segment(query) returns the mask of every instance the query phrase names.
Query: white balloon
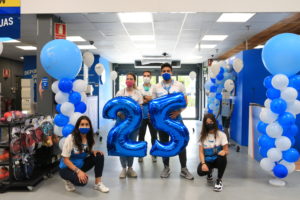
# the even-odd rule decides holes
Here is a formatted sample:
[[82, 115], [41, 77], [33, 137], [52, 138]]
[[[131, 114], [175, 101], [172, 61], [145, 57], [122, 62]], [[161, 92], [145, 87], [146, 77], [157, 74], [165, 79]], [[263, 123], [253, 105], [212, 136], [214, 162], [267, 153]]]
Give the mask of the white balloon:
[[68, 122], [74, 126], [76, 125], [78, 118], [79, 118], [83, 115], [81, 113], [77, 112], [75, 112], [75, 114], [74, 112], [70, 118], [70, 122]]
[[288, 86], [289, 82], [289, 80], [287, 76], [282, 74], [278, 74], [273, 77], [271, 82], [273, 87], [279, 90], [283, 90], [284, 89]]
[[274, 122], [268, 125], [267, 126], [266, 131], [269, 137], [275, 138], [279, 138], [282, 134], [283, 133], [283, 129], [279, 123], [278, 122]]
[[226, 80], [224, 84], [224, 88], [229, 92], [231, 92], [234, 88], [235, 87], [234, 83], [231, 79], [227, 79], [229, 80]]
[[69, 98], [69, 94], [67, 93], [66, 93], [59, 91], [55, 96], [55, 101], [59, 104], [63, 104], [64, 102], [68, 102]]
[[59, 126], [54, 125], [54, 134], [58, 136], [62, 136], [62, 127], [57, 127]]
[[52, 90], [55, 94], [59, 92], [60, 91], [58, 86], [59, 82], [60, 81], [55, 81], [54, 83], [53, 81], [51, 88]]
[[212, 72], [211, 66], [208, 70], [208, 74], [210, 78], [215, 78], [217, 76], [213, 74], [215, 73]]
[[70, 117], [74, 112], [75, 111], [75, 107], [72, 103], [68, 102], [66, 102], [61, 105], [61, 109], [60, 109], [62, 114], [63, 114]]
[[219, 74], [220, 70], [220, 66], [218, 62], [216, 61], [215, 61], [212, 63], [211, 70], [214, 76], [217, 76]]
[[275, 163], [271, 160], [268, 158], [263, 158], [260, 162], [260, 164], [261, 168], [265, 170], [266, 171], [272, 171], [275, 166]]
[[297, 98], [298, 94], [297, 90], [291, 87], [288, 87], [284, 89], [281, 92], [281, 98], [288, 102], [294, 102]]
[[3, 44], [4, 43], [0, 42], [0, 56], [2, 54], [3, 50]]
[[282, 153], [279, 149], [275, 148], [270, 148], [272, 149], [268, 150], [267, 155], [270, 160], [274, 162], [278, 161], [282, 159]]
[[193, 80], [197, 77], [197, 76], [196, 72], [192, 71], [189, 73], [189, 76], [192, 81]]
[[99, 76], [103, 74], [101, 73], [103, 73], [105, 69], [103, 65], [104, 64], [99, 63], [97, 65], [96, 63], [95, 70], [95, 71]]
[[94, 62], [94, 57], [93, 53], [92, 53], [88, 51], [86, 51], [83, 55], [83, 60], [85, 65], [90, 68], [93, 64]]
[[292, 146], [290, 139], [288, 137], [282, 136], [280, 137], [275, 140], [275, 144], [276, 148], [280, 149], [281, 151], [285, 151], [289, 149], [290, 147], [291, 149], [291, 144]]
[[286, 112], [289, 112], [293, 114], [300, 114], [300, 101], [298, 100], [296, 100], [296, 101], [288, 103], [287, 105], [287, 109]]
[[238, 73], [243, 69], [243, 61], [242, 60], [237, 58], [237, 60], [236, 58], [233, 62], [233, 66], [234, 70]]
[[266, 108], [270, 108], [270, 104], [272, 100], [270, 99], [266, 99], [264, 103], [264, 105]]
[[261, 122], [262, 120], [264, 123], [268, 123], [269, 124], [273, 122], [278, 118], [278, 114], [273, 113], [270, 109], [266, 108], [262, 108], [260, 115]]
[[66, 138], [61, 138], [59, 142], [59, 147], [62, 151], [65, 141]]
[[112, 71], [110, 75], [112, 80], [115, 81], [117, 79], [118, 75], [119, 74], [115, 71]]
[[87, 87], [87, 85], [86, 81], [82, 80], [83, 79], [79, 79], [73, 82], [73, 90], [80, 93], [86, 91]]
[[289, 174], [293, 172], [293, 170], [294, 172], [296, 167], [295, 163], [291, 163], [284, 160], [283, 160], [279, 163], [285, 166], [288, 170], [288, 172]]

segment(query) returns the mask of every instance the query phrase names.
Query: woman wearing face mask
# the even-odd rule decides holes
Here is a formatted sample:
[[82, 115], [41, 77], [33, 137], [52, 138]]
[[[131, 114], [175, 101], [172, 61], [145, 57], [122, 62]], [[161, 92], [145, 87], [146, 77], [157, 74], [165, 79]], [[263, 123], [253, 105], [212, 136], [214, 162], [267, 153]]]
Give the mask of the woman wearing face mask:
[[81, 116], [77, 121], [73, 133], [68, 136], [65, 140], [62, 151], [62, 158], [59, 166], [60, 168], [60, 176], [64, 179], [65, 183], [65, 187], [67, 191], [75, 191], [75, 186], [85, 186], [88, 182], [88, 176], [86, 172], [94, 167], [95, 178], [95, 182], [94, 189], [105, 193], [109, 192], [109, 188], [104, 185], [101, 180], [103, 170], [104, 162], [104, 155], [102, 151], [93, 150], [94, 142], [92, 125], [90, 119], [86, 116]]
[[[126, 88], [123, 89], [117, 92], [116, 97], [120, 96], [124, 96], [129, 97], [136, 101], [138, 104], [142, 105], [143, 103], [143, 97], [139, 90], [137, 89], [136, 84], [136, 75], [132, 73], [128, 73], [126, 76]], [[121, 156], [120, 159], [121, 165], [123, 169], [122, 170], [119, 176], [119, 178], [123, 179], [127, 176], [131, 178], [135, 178], [137, 177], [137, 173], [133, 170], [132, 166], [133, 166], [134, 157], [129, 157]], [[130, 135], [130, 139], [134, 141], [136, 141], [139, 130], [138, 128], [137, 130]], [[116, 123], [120, 123], [125, 117], [123, 113], [119, 112], [118, 114], [118, 118]]]
[[222, 191], [223, 186], [222, 182], [222, 178], [226, 168], [227, 160], [226, 155], [228, 155], [228, 142], [225, 133], [221, 132], [218, 128], [217, 122], [213, 114], [206, 114], [203, 119], [202, 131], [201, 131], [199, 152], [200, 162], [199, 166], [197, 171], [199, 176], [203, 176], [207, 175], [207, 181], [212, 183], [213, 179], [212, 174], [213, 168], [217, 168], [218, 172], [217, 179], [214, 186], [214, 191]]

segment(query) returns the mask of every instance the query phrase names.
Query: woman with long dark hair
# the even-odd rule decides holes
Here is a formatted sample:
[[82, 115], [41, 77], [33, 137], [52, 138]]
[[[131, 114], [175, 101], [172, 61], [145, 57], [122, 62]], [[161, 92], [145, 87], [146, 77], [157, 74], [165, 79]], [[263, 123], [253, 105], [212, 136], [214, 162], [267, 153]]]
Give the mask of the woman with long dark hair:
[[[117, 92], [116, 96], [122, 96], [129, 97], [136, 101], [136, 102], [142, 106], [143, 102], [143, 97], [140, 91], [137, 89], [136, 84], [137, 79], [135, 74], [131, 73], [127, 73], [126, 78], [126, 88], [122, 89]], [[121, 165], [123, 169], [118, 177], [122, 179], [127, 177], [126, 176], [131, 178], [135, 178], [137, 177], [137, 173], [132, 168], [134, 160], [134, 157], [122, 156], [120, 158]], [[129, 135], [130, 140], [136, 141], [139, 130], [139, 129]], [[117, 120], [116, 124], [121, 123], [121, 122], [125, 117], [124, 113], [120, 112], [119, 111]]]
[[88, 182], [88, 176], [86, 172], [94, 167], [95, 177], [95, 182], [94, 189], [105, 193], [109, 192], [109, 188], [104, 185], [101, 180], [103, 170], [104, 162], [104, 153], [93, 149], [95, 143], [93, 135], [93, 131], [92, 124], [90, 120], [87, 116], [81, 116], [77, 121], [73, 133], [68, 136], [65, 140], [62, 150], [62, 158], [60, 164], [60, 176], [64, 179], [65, 183], [65, 187], [67, 191], [74, 191], [76, 186], [85, 186]]
[[213, 114], [204, 114], [202, 129], [199, 143], [200, 143], [199, 151], [200, 163], [197, 171], [199, 176], [203, 176], [207, 175], [207, 182], [213, 182], [212, 172], [214, 168], [218, 168], [218, 174], [216, 182], [215, 181], [214, 191], [222, 191], [223, 186], [222, 182], [222, 178], [226, 168], [227, 162], [226, 154], [228, 156], [228, 143], [226, 135], [218, 129], [218, 125], [216, 120]]

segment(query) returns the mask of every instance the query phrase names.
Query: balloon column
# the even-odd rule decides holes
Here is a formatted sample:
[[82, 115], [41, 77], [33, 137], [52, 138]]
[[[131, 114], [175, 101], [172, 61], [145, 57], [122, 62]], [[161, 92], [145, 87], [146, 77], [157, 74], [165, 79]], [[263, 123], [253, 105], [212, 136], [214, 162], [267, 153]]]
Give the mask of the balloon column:
[[[55, 94], [55, 100], [57, 104], [56, 108], [57, 114], [54, 118], [54, 133], [59, 136], [67, 137], [73, 130], [78, 118], [87, 111], [86, 100], [86, 96], [85, 92], [87, 85], [85, 81], [81, 80], [73, 80], [78, 74], [81, 68], [82, 64], [82, 56], [80, 51], [78, 47], [73, 43], [67, 40], [60, 39], [48, 42], [42, 49], [40, 56], [41, 61], [42, 65], [47, 73], [54, 78], [59, 79], [52, 84], [52, 90]], [[87, 57], [90, 58], [89, 54]]]
[[295, 137], [298, 132], [298, 128], [295, 123], [296, 117], [300, 112], [300, 102], [297, 98], [300, 87], [300, 76], [295, 74], [300, 71], [300, 63], [299, 59], [300, 55], [300, 51], [299, 47], [300, 43], [300, 36], [295, 34], [285, 33], [272, 37], [266, 44], [262, 52], [262, 60], [267, 70], [272, 74], [264, 79], [264, 86], [267, 88], [265, 105], [260, 114], [260, 121], [257, 127], [258, 131], [262, 134], [259, 139], [260, 153], [263, 158], [260, 162], [260, 166], [265, 170], [273, 173], [278, 178], [284, 178], [295, 170], [295, 163], [299, 158], [299, 153], [296, 149], [292, 148], [295, 142]]

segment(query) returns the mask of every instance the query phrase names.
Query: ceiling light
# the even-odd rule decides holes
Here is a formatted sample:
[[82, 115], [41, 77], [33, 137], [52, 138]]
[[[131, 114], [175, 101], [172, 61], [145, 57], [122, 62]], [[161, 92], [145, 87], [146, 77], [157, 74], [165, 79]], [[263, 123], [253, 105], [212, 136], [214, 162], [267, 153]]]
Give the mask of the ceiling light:
[[218, 18], [217, 22], [246, 22], [256, 14], [254, 13], [224, 13]]
[[155, 39], [154, 35], [131, 35], [130, 38], [132, 41], [151, 41], [155, 40]]
[[[200, 49], [211, 49], [216, 47], [218, 45], [214, 44], [201, 44], [200, 47]], [[199, 48], [199, 44], [198, 46], [197, 44], [195, 48]]]
[[78, 48], [82, 50], [94, 49], [98, 49], [93, 45], [78, 45]]
[[0, 40], [0, 42], [7, 43], [20, 43], [20, 41], [12, 39], [13, 38], [5, 37], [1, 37]]
[[264, 45], [259, 45], [253, 48], [258, 49], [264, 48]]
[[85, 39], [80, 36], [67, 36], [66, 39], [73, 42], [82, 42], [87, 41]]
[[22, 60], [24, 60], [24, 57], [22, 56], [19, 58]]
[[156, 48], [156, 45], [154, 44], [135, 44], [135, 47], [141, 49], [152, 49]]
[[153, 21], [152, 13], [140, 12], [141, 13], [136, 12], [138, 13], [118, 13], [118, 15], [122, 23], [152, 23]]
[[221, 41], [225, 40], [228, 36], [229, 35], [205, 35], [202, 39], [202, 40], [207, 41]]
[[36, 50], [38, 49], [34, 46], [15, 46], [20, 49], [29, 51], [32, 50]]

